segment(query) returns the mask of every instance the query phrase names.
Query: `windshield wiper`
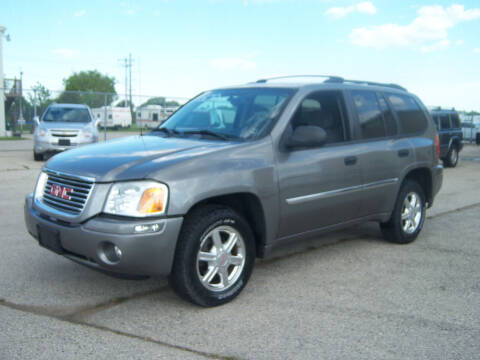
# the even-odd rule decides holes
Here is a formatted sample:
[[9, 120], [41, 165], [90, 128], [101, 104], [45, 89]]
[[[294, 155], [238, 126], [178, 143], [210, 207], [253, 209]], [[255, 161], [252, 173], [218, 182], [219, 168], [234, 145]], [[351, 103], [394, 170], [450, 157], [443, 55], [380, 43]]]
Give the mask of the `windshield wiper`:
[[162, 128], [157, 128], [152, 131], [155, 132], [162, 132], [168, 135], [169, 136], [171, 136], [175, 134], [180, 134], [180, 132], [174, 129], [169, 129], [165, 127], [160, 127]]
[[206, 135], [218, 138], [223, 140], [227, 140], [235, 137], [231, 136], [230, 136], [226, 134], [217, 133], [209, 130], [203, 129], [200, 130], [191, 130], [182, 132], [182, 134], [189, 135], [189, 134], [193, 134]]

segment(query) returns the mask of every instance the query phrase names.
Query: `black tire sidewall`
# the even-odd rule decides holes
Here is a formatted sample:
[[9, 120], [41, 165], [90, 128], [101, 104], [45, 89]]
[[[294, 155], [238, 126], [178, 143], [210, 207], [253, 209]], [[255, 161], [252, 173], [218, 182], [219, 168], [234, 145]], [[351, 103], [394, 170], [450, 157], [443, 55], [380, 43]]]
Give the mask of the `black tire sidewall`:
[[[184, 276], [185, 285], [192, 294], [189, 298], [199, 304], [205, 306], [215, 306], [228, 302], [238, 295], [247, 283], [252, 271], [255, 259], [255, 244], [253, 234], [248, 224], [244, 219], [231, 209], [227, 208], [222, 208], [211, 212], [194, 224], [187, 236], [181, 240], [186, 241], [185, 246], [185, 251], [181, 260], [185, 268]], [[206, 289], [201, 283], [197, 274], [197, 256], [199, 249], [201, 239], [209, 232], [215, 228], [223, 225], [235, 228], [241, 235], [245, 244], [246, 257], [244, 267], [241, 274], [234, 285], [223, 291], [216, 292]]]
[[[421, 186], [415, 181], [408, 180], [402, 185], [391, 220], [385, 227], [387, 233], [387, 240], [401, 244], [406, 244], [415, 240], [422, 229], [425, 221], [426, 213], [426, 205], [424, 192]], [[402, 210], [404, 201], [407, 195], [412, 192], [416, 193], [419, 197], [422, 203], [422, 214], [420, 223], [416, 230], [411, 234], [406, 233], [403, 229], [401, 215], [402, 217]]]

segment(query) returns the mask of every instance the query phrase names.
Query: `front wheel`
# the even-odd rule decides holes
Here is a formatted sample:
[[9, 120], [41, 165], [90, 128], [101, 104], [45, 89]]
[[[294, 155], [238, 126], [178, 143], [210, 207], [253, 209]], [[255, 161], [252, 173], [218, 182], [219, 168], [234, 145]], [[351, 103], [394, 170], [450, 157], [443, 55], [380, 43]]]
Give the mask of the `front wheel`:
[[418, 183], [412, 180], [406, 180], [401, 188], [391, 217], [388, 222], [380, 224], [383, 235], [385, 240], [396, 243], [403, 244], [409, 243], [414, 241], [422, 229], [426, 213], [426, 207], [424, 191]]
[[179, 295], [196, 304], [207, 307], [220, 305], [228, 302], [238, 295], [247, 283], [253, 268], [255, 257], [255, 243], [253, 234], [247, 222], [233, 210], [227, 207], [210, 205], [195, 210], [187, 216], [180, 235], [170, 280], [173, 288]]
[[445, 159], [445, 165], [449, 167], [454, 167], [456, 166], [458, 162], [459, 154], [457, 147], [454, 145], [452, 145], [452, 146], [447, 154], [446, 158]]
[[39, 153], [36, 153], [35, 150], [33, 154], [34, 156], [34, 161], [43, 161], [44, 158], [43, 154]]

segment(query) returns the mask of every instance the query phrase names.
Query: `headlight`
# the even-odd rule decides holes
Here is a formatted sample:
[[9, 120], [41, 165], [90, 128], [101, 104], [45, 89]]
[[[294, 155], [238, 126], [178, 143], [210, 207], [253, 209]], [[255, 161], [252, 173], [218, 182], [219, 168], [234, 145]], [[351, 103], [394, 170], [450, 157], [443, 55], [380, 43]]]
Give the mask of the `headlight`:
[[166, 185], [151, 181], [137, 181], [133, 182], [117, 183], [112, 186], [108, 195], [104, 209], [104, 213], [134, 217], [140, 217], [157, 216], [165, 213], [168, 197], [168, 189]]
[[43, 172], [41, 172], [38, 178], [36, 185], [34, 194], [34, 198], [37, 199], [41, 198], [43, 196], [43, 192], [46, 184], [47, 178], [47, 174]]
[[38, 131], [38, 136], [40, 137], [44, 137], [48, 135], [48, 130], [43, 128], [39, 128]]

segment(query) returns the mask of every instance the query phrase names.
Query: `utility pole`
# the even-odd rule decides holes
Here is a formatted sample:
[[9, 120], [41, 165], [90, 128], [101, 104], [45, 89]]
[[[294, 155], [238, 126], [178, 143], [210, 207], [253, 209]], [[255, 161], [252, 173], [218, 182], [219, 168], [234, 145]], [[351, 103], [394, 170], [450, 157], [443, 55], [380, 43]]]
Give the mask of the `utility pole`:
[[130, 52], [128, 58], [118, 59], [118, 61], [122, 62], [122, 66], [126, 67], [125, 68], [125, 100], [124, 107], [127, 107], [127, 103], [131, 113], [132, 119], [133, 122], [134, 120], [133, 112], [132, 97], [132, 61], [133, 63], [132, 57]]
[[0, 137], [4, 137], [6, 134], [5, 117], [5, 113], [4, 100], [5, 102], [4, 93], [5, 93], [3, 73], [3, 54], [2, 45], [3, 35], [6, 28], [2, 26], [0, 26]]
[[133, 124], [135, 124], [135, 118], [133, 113], [132, 96], [132, 57], [130, 52], [129, 55], [129, 64], [128, 62], [129, 68], [129, 104], [131, 116]]

